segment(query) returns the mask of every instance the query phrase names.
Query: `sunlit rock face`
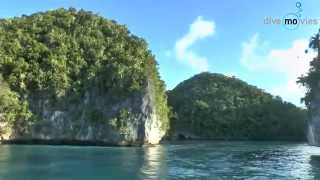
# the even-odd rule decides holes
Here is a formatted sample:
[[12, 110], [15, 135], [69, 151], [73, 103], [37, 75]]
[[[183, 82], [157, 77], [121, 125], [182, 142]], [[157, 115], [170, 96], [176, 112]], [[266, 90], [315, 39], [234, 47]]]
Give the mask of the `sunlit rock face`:
[[[12, 132], [11, 131], [10, 127], [9, 127], [8, 123], [3, 122], [0, 122], [0, 136], [0, 140], [5, 139], [9, 139]], [[1, 121], [1, 113], [0, 115], [0, 121]]]
[[309, 144], [315, 146], [320, 146], [320, 116], [316, 116], [318, 117], [313, 117], [311, 121], [309, 122], [308, 127], [308, 132], [307, 136]]
[[160, 127], [162, 126], [161, 121], [158, 121], [157, 119], [157, 115], [155, 114], [151, 114], [151, 115], [147, 120], [145, 123], [145, 141], [149, 144], [158, 144], [159, 142], [165, 134], [166, 132]]
[[309, 109], [310, 109], [311, 113], [311, 118], [308, 123], [307, 136], [309, 144], [315, 146], [320, 146], [320, 95], [313, 100]]

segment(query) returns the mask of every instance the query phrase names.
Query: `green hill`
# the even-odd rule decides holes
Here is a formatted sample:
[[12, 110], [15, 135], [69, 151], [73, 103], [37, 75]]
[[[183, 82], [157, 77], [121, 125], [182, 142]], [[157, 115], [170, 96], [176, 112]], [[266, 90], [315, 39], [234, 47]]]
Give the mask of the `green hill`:
[[[164, 83], [160, 79], [155, 59], [144, 40], [134, 35], [124, 26], [87, 11], [70, 8], [37, 13], [30, 15], [0, 20], [0, 72], [6, 85], [1, 86], [1, 90], [14, 97], [13, 104], [28, 107], [31, 115], [17, 118], [1, 118], [2, 124], [7, 124], [8, 127], [1, 129], [12, 129], [10, 139], [25, 139], [73, 141], [89, 141], [107, 143], [132, 143], [158, 142], [168, 128], [168, 115], [167, 100]], [[0, 113], [1, 117], [6, 117], [17, 112], [13, 109], [10, 113], [8, 109]], [[7, 101], [6, 95], [2, 95], [1, 100]], [[5, 108], [7, 103], [1, 103], [0, 108]]]
[[292, 104], [283, 101], [278, 97], [274, 97], [260, 89], [234, 77], [228, 77], [220, 74], [206, 73], [202, 73], [184, 81], [172, 90], [168, 92], [169, 103], [173, 109], [173, 114], [171, 118], [171, 135], [175, 137], [185, 138], [214, 139], [237, 139], [260, 140], [305, 140], [305, 134], [306, 113], [304, 109], [299, 108]]

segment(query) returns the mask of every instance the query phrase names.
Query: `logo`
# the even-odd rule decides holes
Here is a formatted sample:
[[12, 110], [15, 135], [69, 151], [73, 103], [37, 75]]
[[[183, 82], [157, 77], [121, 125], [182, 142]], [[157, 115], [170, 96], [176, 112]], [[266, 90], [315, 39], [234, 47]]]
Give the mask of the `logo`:
[[289, 30], [294, 30], [303, 25], [320, 25], [320, 19], [318, 18], [302, 17], [302, 13], [303, 11], [301, 2], [296, 2], [295, 6], [296, 8], [296, 10], [294, 12], [288, 13], [284, 16], [282, 18], [280, 17], [265, 17], [264, 20], [264, 24], [269, 25], [280, 25]]
[[286, 29], [293, 30], [297, 29], [298, 28], [300, 23], [301, 23], [302, 12], [303, 10], [302, 11], [302, 6], [301, 2], [296, 2], [296, 12], [286, 14], [283, 18], [283, 23]]

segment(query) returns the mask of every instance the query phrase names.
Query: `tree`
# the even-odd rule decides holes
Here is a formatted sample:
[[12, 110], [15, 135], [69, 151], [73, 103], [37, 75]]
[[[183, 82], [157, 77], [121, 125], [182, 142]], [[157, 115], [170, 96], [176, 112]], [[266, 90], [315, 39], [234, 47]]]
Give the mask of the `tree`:
[[301, 85], [306, 87], [307, 91], [305, 97], [300, 100], [304, 101], [308, 108], [311, 108], [311, 102], [314, 98], [315, 96], [315, 92], [319, 91], [320, 85], [320, 59], [320, 29], [319, 29], [318, 33], [315, 34], [310, 40], [309, 46], [312, 50], [317, 51], [317, 55], [310, 63], [310, 68], [308, 74], [303, 76], [299, 77], [297, 83], [301, 84]]
[[312, 50], [317, 50], [318, 54], [319, 57], [320, 53], [320, 28], [318, 32], [319, 33], [317, 33], [312, 37], [311, 38], [309, 44], [309, 48], [314, 49]]

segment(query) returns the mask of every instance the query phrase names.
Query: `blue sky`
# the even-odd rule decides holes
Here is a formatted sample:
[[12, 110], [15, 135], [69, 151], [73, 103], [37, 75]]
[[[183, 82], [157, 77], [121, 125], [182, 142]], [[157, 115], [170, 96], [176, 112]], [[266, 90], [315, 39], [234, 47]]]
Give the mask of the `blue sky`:
[[[300, 25], [294, 30], [290, 30], [281, 25], [264, 24], [264, 18], [269, 17], [274, 19], [283, 17], [287, 14], [297, 12], [296, 1], [288, 0], [272, 0], [258, 1], [244, 0], [240, 1], [236, 0], [218, 1], [206, 0], [200, 1], [188, 0], [184, 1], [172, 0], [155, 1], [145, 0], [136, 1], [106, 0], [50, 0], [46, 1], [28, 0], [23, 1], [15, 0], [1, 2], [0, 11], [0, 17], [4, 18], [64, 7], [74, 7], [92, 11], [110, 19], [114, 19], [121, 24], [126, 24], [131, 32], [146, 39], [159, 64], [160, 73], [162, 78], [167, 83], [167, 89], [172, 89], [180, 82], [199, 72], [204, 71], [223, 73], [227, 75], [233, 75], [275, 95], [279, 95], [284, 99], [299, 105], [300, 99], [303, 95], [303, 89], [299, 88], [295, 83], [297, 77], [308, 70], [308, 63], [315, 53], [303, 54], [310, 36], [314, 34], [320, 26], [320, 19], [318, 24], [306, 25]], [[320, 0], [301, 0], [301, 19], [311, 19], [320, 18], [320, 11], [315, 7], [320, 7]]]

